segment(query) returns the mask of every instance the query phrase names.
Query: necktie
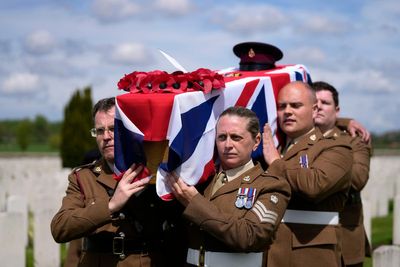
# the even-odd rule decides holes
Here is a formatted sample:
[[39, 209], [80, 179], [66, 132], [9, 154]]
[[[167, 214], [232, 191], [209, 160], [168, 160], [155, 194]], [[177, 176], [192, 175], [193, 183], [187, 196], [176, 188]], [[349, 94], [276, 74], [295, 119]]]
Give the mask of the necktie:
[[220, 188], [228, 181], [226, 176], [225, 172], [220, 172], [217, 177], [212, 191], [212, 195], [214, 195], [215, 192]]
[[283, 151], [282, 150], [282, 155], [284, 155], [292, 148], [294, 144], [293, 140], [291, 140], [285, 147]]

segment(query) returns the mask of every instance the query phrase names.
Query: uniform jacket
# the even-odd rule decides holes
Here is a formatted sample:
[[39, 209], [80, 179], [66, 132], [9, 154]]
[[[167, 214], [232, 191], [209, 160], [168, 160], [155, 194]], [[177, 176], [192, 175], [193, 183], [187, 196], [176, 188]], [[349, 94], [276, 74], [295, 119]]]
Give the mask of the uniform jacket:
[[[137, 243], [139, 247], [143, 244], [146, 248], [144, 252], [132, 254], [121, 260], [118, 256], [111, 253], [98, 253], [83, 251], [80, 260], [79, 266], [169, 266], [168, 262], [159, 253], [170, 249], [163, 247], [167, 244], [166, 240], [169, 234], [170, 226], [175, 224], [171, 221], [178, 216], [177, 206], [172, 202], [163, 202], [156, 194], [154, 185], [150, 185], [138, 195], [132, 196], [124, 207], [119, 213], [110, 215], [108, 208], [108, 202], [118, 182], [112, 178], [112, 172], [104, 160], [100, 160], [95, 163], [74, 170], [69, 176], [69, 184], [60, 209], [54, 217], [51, 223], [51, 232], [56, 242], [66, 242], [83, 237], [89, 238], [98, 242], [118, 236], [121, 231], [125, 234], [125, 238]], [[175, 240], [179, 241], [179, 236], [175, 235]], [[180, 242], [176, 242], [178, 246], [183, 246]], [[149, 254], [147, 247], [151, 247]], [[176, 251], [183, 251], [177, 247]]]
[[365, 257], [371, 255], [371, 250], [365, 231], [363, 221], [363, 211], [360, 191], [363, 189], [367, 182], [369, 177], [369, 172], [371, 152], [371, 146], [362, 142], [361, 138], [357, 136], [351, 140], [353, 155], [352, 178], [351, 187], [348, 200], [346, 202], [344, 209], [340, 215], [340, 219], [342, 226], [343, 233], [342, 240], [342, 253], [344, 261], [346, 265], [354, 264], [363, 262]]
[[[352, 161], [351, 149], [348, 137], [341, 134], [339, 130], [335, 128], [335, 133], [325, 138], [317, 127], [316, 129], [304, 136], [285, 154], [281, 160], [276, 160], [269, 166], [268, 171], [283, 167], [292, 190], [292, 195], [287, 209], [313, 211], [342, 211], [350, 185]], [[278, 267], [295, 266], [325, 266], [340, 266], [340, 257], [341, 231], [339, 225], [325, 225], [290, 223], [281, 223], [277, 232], [277, 238], [270, 248], [268, 256], [268, 266]], [[283, 165], [276, 164], [284, 161]]]
[[82, 239], [74, 239], [76, 240], [71, 240], [69, 243], [67, 250], [66, 258], [65, 258], [63, 267], [77, 267], [79, 263], [82, 252]]
[[[282, 217], [288, 202], [290, 195], [290, 189], [288, 183], [282, 177], [280, 173], [266, 173], [258, 164], [233, 180], [227, 183], [219, 189], [212, 196], [211, 194], [215, 179], [212, 179], [205, 189], [204, 194], [197, 194], [184, 211], [184, 217], [188, 219], [191, 223], [189, 229], [189, 247], [195, 249], [202, 247], [207, 251], [232, 252], [262, 252], [272, 241], [275, 230]], [[256, 192], [253, 205], [248, 209], [244, 208], [237, 208], [235, 205], [239, 188], [251, 188], [256, 189]]]

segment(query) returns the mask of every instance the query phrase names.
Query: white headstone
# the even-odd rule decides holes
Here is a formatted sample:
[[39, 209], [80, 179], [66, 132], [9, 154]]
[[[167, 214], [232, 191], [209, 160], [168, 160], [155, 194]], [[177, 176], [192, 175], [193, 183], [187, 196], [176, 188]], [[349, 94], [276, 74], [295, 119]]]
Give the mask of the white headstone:
[[3, 267], [25, 267], [25, 240], [26, 232], [20, 229], [20, 224], [23, 216], [21, 213], [7, 212], [0, 212], [0, 239], [2, 245], [0, 251], [0, 265]]
[[53, 190], [43, 191], [48, 194], [43, 193], [34, 197], [31, 203], [32, 209], [34, 213], [34, 249], [35, 267], [44, 267], [59, 266], [60, 262], [60, 245], [55, 242], [51, 234], [50, 228], [50, 224], [53, 217], [57, 211], [60, 204], [56, 201], [52, 191]]
[[373, 266], [376, 267], [399, 267], [400, 265], [400, 247], [396, 246], [390, 246], [384, 245], [386, 246], [381, 246], [374, 250], [373, 255]]
[[377, 200], [378, 204], [378, 210], [376, 216], [379, 217], [384, 217], [388, 215], [389, 211], [389, 197], [386, 193], [388, 192], [388, 190], [387, 186], [384, 186], [387, 184], [380, 184], [380, 186], [378, 188], [378, 196]]
[[400, 245], [400, 194], [394, 198], [394, 202], [393, 221], [393, 244], [396, 245]]
[[52, 267], [60, 265], [60, 245], [55, 242], [51, 234], [50, 227], [50, 223], [56, 211], [48, 209], [44, 210], [39, 210], [34, 213], [34, 253], [35, 267]]
[[[0, 212], [4, 212], [5, 211], [6, 201], [6, 191], [4, 187], [4, 185], [3, 187], [1, 182], [0, 184]], [[2, 178], [0, 176], [0, 182]]]
[[371, 238], [372, 228], [372, 219], [371, 214], [372, 216], [370, 201], [367, 199], [362, 199], [363, 207], [364, 226], [366, 233], [368, 239], [371, 244], [372, 242]]
[[28, 244], [28, 210], [27, 201], [26, 197], [22, 196], [14, 195], [12, 195], [8, 197], [7, 202], [6, 211], [8, 212], [12, 212], [21, 213], [22, 217], [22, 219], [20, 223], [19, 222], [20, 228], [19, 226], [20, 231], [24, 231], [25, 234], [24, 243], [26, 247]]

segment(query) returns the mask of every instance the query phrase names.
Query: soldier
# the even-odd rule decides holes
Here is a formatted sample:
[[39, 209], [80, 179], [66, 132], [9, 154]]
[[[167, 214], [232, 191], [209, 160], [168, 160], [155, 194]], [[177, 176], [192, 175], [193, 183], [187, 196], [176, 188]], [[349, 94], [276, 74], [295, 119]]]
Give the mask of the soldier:
[[83, 238], [82, 251], [78, 266], [121, 266], [179, 266], [183, 264], [180, 259], [184, 260], [183, 251], [179, 249], [180, 243], [172, 244], [166, 240], [168, 234], [175, 235], [175, 241], [180, 240], [179, 235], [173, 232], [174, 220], [178, 211], [173, 202], [165, 203], [156, 195], [155, 186], [149, 184], [149, 178], [133, 181], [144, 167], [133, 164], [125, 173], [119, 182], [114, 179], [112, 170], [114, 162], [114, 128], [115, 98], [108, 98], [99, 101], [94, 107], [93, 116], [95, 127], [90, 132], [95, 138], [102, 157], [93, 163], [75, 168], [69, 176], [69, 184], [60, 209], [54, 217], [51, 223], [51, 231], [56, 242], [68, 242], [75, 239]]
[[314, 120], [317, 110], [315, 93], [308, 84], [301, 82], [292, 82], [283, 87], [279, 92], [277, 104], [279, 126], [286, 135], [286, 145], [279, 152], [275, 147], [269, 125], [264, 125], [263, 142], [263, 151], [265, 159], [269, 166], [268, 171], [272, 171], [279, 167], [285, 169], [286, 177], [292, 189], [292, 195], [282, 222], [278, 227], [276, 239], [268, 252], [267, 266], [277, 267], [296, 266], [318, 267], [341, 266], [341, 230], [339, 222], [339, 213], [343, 208], [350, 185], [350, 178], [352, 163], [352, 155], [349, 139], [346, 135], [334, 134], [325, 137], [318, 128], [314, 127]]
[[200, 194], [196, 188], [187, 184], [173, 173], [167, 176], [167, 183], [176, 197], [185, 207], [183, 215], [189, 222], [188, 230], [189, 246], [187, 258], [187, 263], [191, 266], [228, 267], [237, 266], [262, 266], [263, 252], [272, 241], [275, 230], [282, 217], [290, 195], [290, 188], [283, 176], [284, 169], [268, 172], [264, 172], [260, 165], [254, 165], [251, 158], [252, 151], [256, 149], [260, 142], [259, 122], [255, 113], [243, 107], [233, 107], [227, 109], [220, 115], [216, 127], [216, 146], [220, 163], [217, 175], [202, 187], [206, 189]]
[[[365, 256], [371, 256], [371, 250], [363, 224], [363, 212], [360, 192], [364, 187], [368, 181], [371, 152], [371, 145], [362, 141], [361, 137], [357, 135], [351, 139], [351, 143], [353, 155], [352, 176], [351, 186], [344, 210], [340, 214], [340, 221], [343, 233], [342, 240], [342, 255], [345, 266], [350, 267], [362, 267]], [[338, 134], [338, 130], [335, 126], [340, 111], [338, 91], [331, 85], [322, 81], [312, 83], [312, 88], [316, 91], [316, 95], [318, 102], [318, 110], [315, 123], [321, 130], [326, 137], [336, 133]]]

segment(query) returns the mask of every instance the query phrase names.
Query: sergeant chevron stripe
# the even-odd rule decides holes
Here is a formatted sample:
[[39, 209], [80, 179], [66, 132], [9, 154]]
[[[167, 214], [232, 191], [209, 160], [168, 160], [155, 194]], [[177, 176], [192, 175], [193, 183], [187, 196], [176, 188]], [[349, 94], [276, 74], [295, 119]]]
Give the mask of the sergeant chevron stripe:
[[263, 203], [259, 201], [257, 201], [251, 210], [252, 211], [254, 212], [262, 223], [270, 223], [274, 225], [275, 225], [276, 222], [278, 217], [278, 214], [275, 212], [267, 209]]

